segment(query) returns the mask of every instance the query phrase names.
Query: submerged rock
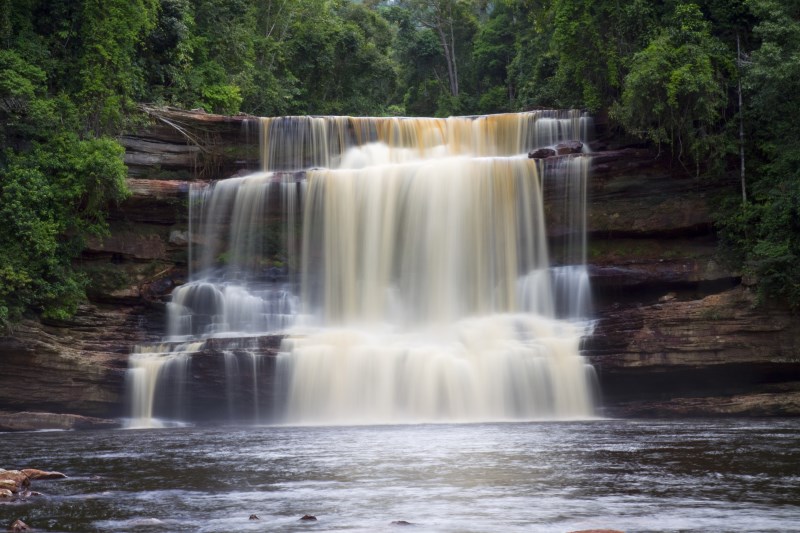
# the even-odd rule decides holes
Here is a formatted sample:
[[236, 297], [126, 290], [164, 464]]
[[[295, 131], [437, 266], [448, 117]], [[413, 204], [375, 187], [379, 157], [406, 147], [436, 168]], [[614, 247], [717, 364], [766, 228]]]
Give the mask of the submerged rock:
[[400, 520], [398, 521], [393, 521], [392, 520], [391, 525], [396, 526], [413, 526], [414, 524], [404, 520]]
[[26, 531], [30, 531], [31, 527], [29, 526], [21, 520], [18, 519], [10, 525], [8, 531], [15, 532]]
[[260, 520], [260, 519], [256, 514], [252, 514], [249, 516], [249, 520]]
[[317, 521], [317, 519], [315, 516], [306, 514], [298, 520], [305, 521]]

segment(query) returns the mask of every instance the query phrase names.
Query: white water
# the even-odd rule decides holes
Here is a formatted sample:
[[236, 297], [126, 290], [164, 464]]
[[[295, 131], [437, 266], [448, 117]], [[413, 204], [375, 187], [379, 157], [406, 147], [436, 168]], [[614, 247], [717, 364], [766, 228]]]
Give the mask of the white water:
[[[301, 424], [467, 421], [584, 417], [592, 415], [591, 369], [579, 354], [580, 337], [586, 333], [590, 297], [585, 266], [585, 201], [587, 164], [583, 157], [561, 158], [557, 164], [541, 164], [527, 158], [527, 150], [564, 140], [585, 138], [588, 121], [577, 114], [534, 113], [442, 119], [359, 119], [344, 117], [296, 117], [262, 119], [263, 172], [221, 181], [195, 195], [199, 249], [193, 251], [193, 281], [174, 292], [169, 325], [170, 340], [289, 333], [276, 364], [287, 408], [278, 421]], [[546, 208], [558, 211], [561, 264], [553, 268], [549, 258], [543, 192], [549, 182], [559, 202]], [[135, 389], [152, 399], [136, 401], [135, 418], [152, 416], [158, 370], [138, 373], [150, 382]], [[133, 369], [152, 364], [132, 358]], [[229, 363], [229, 373], [245, 371]]]

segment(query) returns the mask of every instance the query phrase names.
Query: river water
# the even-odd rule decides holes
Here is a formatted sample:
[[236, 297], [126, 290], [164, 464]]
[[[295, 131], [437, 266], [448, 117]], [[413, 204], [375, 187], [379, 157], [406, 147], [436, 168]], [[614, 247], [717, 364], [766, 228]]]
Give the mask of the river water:
[[[628, 531], [800, 531], [800, 420], [619, 421], [594, 420], [573, 422], [335, 427], [195, 427], [137, 430], [0, 434], [0, 467], [15, 468], [32, 467], [63, 471], [69, 479], [35, 482], [32, 488], [45, 494], [24, 502], [0, 504], [0, 528], [20, 517], [38, 531], [302, 531], [563, 532], [593, 528], [610, 528]], [[298, 521], [305, 513], [318, 517], [316, 522]], [[412, 529], [390, 524], [402, 520], [416, 525]]]

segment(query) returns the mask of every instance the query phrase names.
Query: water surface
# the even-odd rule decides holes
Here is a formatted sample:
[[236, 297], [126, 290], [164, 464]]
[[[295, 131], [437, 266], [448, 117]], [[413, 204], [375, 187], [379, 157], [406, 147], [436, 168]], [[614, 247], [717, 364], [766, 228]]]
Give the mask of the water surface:
[[[45, 495], [25, 502], [0, 504], [0, 527], [20, 518], [39, 531], [201, 531], [385, 531], [444, 532], [523, 531], [562, 532], [592, 528], [611, 528], [629, 531], [800, 531], [800, 420], [599, 421], [490, 424], [338, 427], [220, 427], [106, 431], [0, 434], [0, 466], [8, 468], [34, 467], [65, 472], [70, 479], [34, 482], [33, 488]], [[390, 524], [399, 519], [414, 523], [414, 529]], [[304, 514], [316, 515], [318, 522], [297, 521]]]

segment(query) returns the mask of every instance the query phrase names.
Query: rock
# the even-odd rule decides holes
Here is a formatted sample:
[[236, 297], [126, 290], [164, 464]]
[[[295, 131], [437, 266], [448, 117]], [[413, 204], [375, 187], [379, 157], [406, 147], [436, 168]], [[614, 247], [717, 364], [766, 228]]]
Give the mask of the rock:
[[14, 532], [27, 531], [33, 530], [25, 523], [21, 520], [18, 519], [10, 525], [8, 531]]
[[298, 520], [305, 521], [317, 521], [317, 519], [315, 516], [306, 514]]
[[139, 234], [132, 232], [115, 232], [114, 234], [101, 237], [90, 236], [86, 239], [84, 253], [97, 254], [102, 253], [109, 254], [113, 257], [119, 257], [140, 260], [166, 260], [166, 249], [164, 240], [158, 234]]
[[[200, 110], [189, 111], [142, 105], [140, 109], [152, 117], [152, 124], [142, 128], [130, 135], [119, 137], [120, 142], [126, 148], [125, 161], [130, 176], [157, 179], [184, 179], [208, 176], [216, 178], [231, 174], [241, 167], [257, 168], [259, 158], [257, 138], [249, 137], [243, 125], [255, 118], [247, 115], [226, 116], [206, 113]], [[179, 128], [173, 125], [180, 124]]]
[[664, 302], [668, 302], [676, 299], [677, 296], [675, 292], [670, 292], [663, 296], [659, 297], [658, 301], [663, 303]]
[[6, 490], [14, 493], [18, 492], [20, 487], [14, 480], [0, 479], [0, 490]]
[[583, 143], [576, 141], [567, 141], [559, 143], [555, 147], [555, 152], [559, 155], [580, 154], [583, 150]]
[[27, 475], [18, 470], [8, 470], [0, 469], [0, 488], [10, 490], [12, 493], [16, 493], [30, 485], [30, 481]]
[[260, 519], [256, 514], [252, 514], [249, 516], [249, 520], [260, 520]]
[[404, 520], [400, 520], [398, 521], [392, 521], [390, 525], [397, 526], [413, 526], [414, 524]]
[[0, 499], [5, 499], [13, 497], [13, 493], [9, 489], [5, 488], [0, 488]]
[[171, 230], [169, 237], [169, 243], [182, 246], [187, 245], [189, 241], [188, 231]]
[[36, 480], [44, 480], [63, 479], [67, 477], [65, 474], [58, 472], [49, 472], [36, 469], [22, 469], [21, 472], [27, 476], [31, 481]]
[[23, 498], [40, 495], [40, 493], [25, 490], [29, 487], [32, 480], [49, 480], [67, 478], [64, 474], [57, 472], [49, 472], [36, 469], [10, 470], [0, 469], [0, 491], [2, 491], [1, 497], [9, 497], [15, 494]]
[[555, 149], [551, 148], [540, 148], [532, 151], [528, 154], [528, 158], [533, 159], [542, 159], [555, 156], [557, 153]]
[[739, 287], [696, 300], [672, 300], [658, 304], [604, 309], [600, 311], [594, 334], [584, 342], [585, 354], [597, 372], [606, 414], [615, 416], [800, 416], [800, 357], [796, 354], [800, 341], [800, 318], [780, 309], [756, 306], [756, 296], [746, 289]]
[[[161, 338], [164, 334], [165, 322], [162, 311], [147, 305], [80, 305], [76, 315], [65, 321], [46, 321], [24, 320], [16, 324], [12, 335], [0, 335], [0, 360], [2, 364], [0, 375], [0, 431], [47, 429], [85, 429], [120, 426], [110, 418], [123, 416], [125, 375], [132, 346]], [[58, 417], [36, 418], [35, 424], [21, 413], [49, 413]], [[60, 416], [69, 413], [90, 417], [86, 419]]]
[[86, 429], [111, 429], [121, 427], [121, 423], [116, 420], [107, 419], [71, 414], [22, 411], [24, 412], [0, 412], [0, 431], [30, 431], [59, 429], [63, 430]]

